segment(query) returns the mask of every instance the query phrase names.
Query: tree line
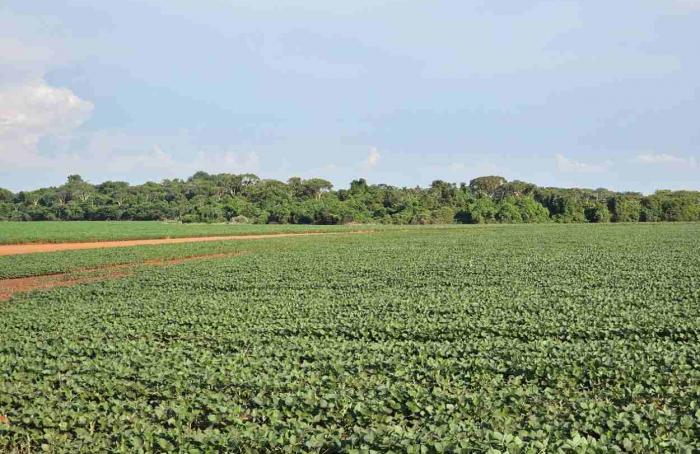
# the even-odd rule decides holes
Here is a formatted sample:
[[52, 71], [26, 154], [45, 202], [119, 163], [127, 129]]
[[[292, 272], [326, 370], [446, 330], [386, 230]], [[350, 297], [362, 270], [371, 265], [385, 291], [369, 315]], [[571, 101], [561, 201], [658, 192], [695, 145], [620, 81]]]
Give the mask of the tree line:
[[95, 185], [83, 180], [79, 175], [70, 175], [64, 185], [16, 193], [0, 188], [0, 221], [155, 220], [174, 220], [186, 223], [198, 222], [213, 223], [226, 222], [246, 224], [336, 224], [359, 223], [405, 224], [558, 223], [655, 222], [700, 221], [700, 192], [660, 190], [649, 196], [636, 192], [616, 192], [605, 189], [577, 189], [542, 187], [520, 181], [509, 182], [501, 176], [484, 176], [459, 184], [436, 180], [428, 187], [401, 188], [384, 184], [368, 184], [365, 179], [353, 180], [348, 189], [333, 190], [333, 184], [323, 179], [291, 178], [286, 182], [270, 179], [262, 179], [253, 174], [212, 174], [198, 172], [185, 180], [176, 179], [132, 185], [126, 182], [108, 181]]

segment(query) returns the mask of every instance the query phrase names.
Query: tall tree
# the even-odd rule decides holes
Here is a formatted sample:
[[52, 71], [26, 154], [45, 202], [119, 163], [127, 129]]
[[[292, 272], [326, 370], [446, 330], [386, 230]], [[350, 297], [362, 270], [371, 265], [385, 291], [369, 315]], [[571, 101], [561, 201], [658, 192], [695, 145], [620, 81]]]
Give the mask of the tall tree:
[[3, 188], [0, 188], [0, 202], [9, 203], [13, 202], [15, 198], [15, 194], [8, 190]]
[[504, 177], [498, 176], [485, 176], [476, 178], [470, 181], [469, 185], [471, 189], [474, 193], [481, 193], [486, 195], [490, 197], [493, 197], [501, 186], [507, 183], [507, 181]]

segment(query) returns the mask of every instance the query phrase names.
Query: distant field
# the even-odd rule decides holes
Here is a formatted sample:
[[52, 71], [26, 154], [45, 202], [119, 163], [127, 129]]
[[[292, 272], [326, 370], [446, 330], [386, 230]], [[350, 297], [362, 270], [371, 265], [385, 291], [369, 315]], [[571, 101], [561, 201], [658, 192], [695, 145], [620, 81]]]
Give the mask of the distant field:
[[244, 251], [261, 252], [269, 251], [274, 252], [293, 250], [308, 241], [317, 241], [319, 237], [306, 238], [300, 237], [290, 238], [272, 238], [261, 241], [226, 241], [207, 243], [195, 243], [152, 245], [111, 249], [107, 250], [102, 249], [67, 251], [24, 255], [0, 256], [0, 279], [7, 279], [69, 272], [77, 270], [95, 268], [156, 260], [163, 260], [219, 254], [235, 253]]
[[225, 258], [132, 270], [125, 277], [19, 295], [0, 305], [0, 453], [178, 452], [407, 453], [700, 453], [700, 224], [606, 225], [507, 226], [387, 229], [375, 234], [281, 238], [249, 241], [151, 246], [104, 251], [75, 251], [0, 258], [0, 276], [29, 275], [157, 259], [213, 254], [237, 254]]
[[162, 222], [133, 221], [129, 222], [99, 222], [79, 221], [77, 222], [0, 222], [0, 244], [58, 243], [112, 241], [144, 239], [176, 238], [243, 235], [325, 232], [346, 232], [380, 228], [382, 226], [316, 226], [294, 225], [220, 225], [198, 224], [169, 224]]

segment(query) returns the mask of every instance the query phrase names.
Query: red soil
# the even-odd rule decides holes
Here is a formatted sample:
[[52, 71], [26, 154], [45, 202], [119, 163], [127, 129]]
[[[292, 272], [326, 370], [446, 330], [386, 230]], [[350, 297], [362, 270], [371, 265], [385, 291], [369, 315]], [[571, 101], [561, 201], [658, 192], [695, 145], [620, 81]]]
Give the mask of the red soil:
[[[145, 245], [172, 244], [178, 243], [201, 242], [236, 240], [245, 240], [288, 237], [318, 235], [332, 235], [341, 233], [302, 233], [299, 234], [246, 235], [211, 237], [177, 238], [136, 240], [80, 243], [35, 244], [7, 245], [0, 245], [0, 256], [37, 253], [62, 251], [122, 247]], [[360, 232], [348, 232], [351, 233], [362, 233]]]
[[[173, 265], [186, 262], [220, 258], [241, 255], [240, 253], [223, 253], [200, 256], [163, 260], [153, 260], [145, 262], [108, 266], [99, 268], [85, 269], [67, 273], [14, 279], [0, 280], [0, 301], [8, 301], [15, 293], [26, 292], [42, 289], [48, 290], [57, 287], [67, 287], [100, 280], [116, 279], [132, 275], [134, 267], [149, 265]], [[87, 272], [93, 272], [97, 274], [86, 276], [80, 274]], [[114, 271], [116, 270], [130, 270], [128, 271]]]

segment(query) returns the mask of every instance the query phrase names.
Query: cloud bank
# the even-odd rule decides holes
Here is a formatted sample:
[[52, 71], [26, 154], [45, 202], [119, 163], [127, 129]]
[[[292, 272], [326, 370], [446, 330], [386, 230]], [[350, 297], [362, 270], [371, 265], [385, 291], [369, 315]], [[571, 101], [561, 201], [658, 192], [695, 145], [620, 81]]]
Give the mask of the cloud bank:
[[[42, 79], [5, 88], [0, 93], [0, 168], [17, 172], [45, 172], [49, 171], [69, 173], [84, 172], [128, 172], [155, 171], [165, 176], [187, 176], [199, 170], [211, 172], [236, 172], [243, 173], [260, 172], [260, 156], [253, 152], [238, 153], [230, 151], [207, 152], [200, 150], [190, 159], [178, 159], [156, 142], [161, 138], [132, 136], [103, 130], [89, 133], [80, 133], [79, 129], [91, 118], [94, 108], [91, 102], [81, 99], [69, 89], [54, 87]], [[50, 141], [54, 153], [46, 154], [40, 153], [40, 143], [45, 140]], [[76, 135], [88, 144], [82, 148], [75, 145]], [[168, 148], [187, 148], [176, 141], [168, 144]]]
[[381, 162], [382, 158], [376, 147], [373, 147], [366, 158], [363, 162], [361, 162], [359, 166], [361, 170], [368, 172], [373, 171]]
[[561, 154], [557, 154], [555, 157], [556, 168], [559, 172], [570, 173], [585, 173], [608, 172], [613, 166], [614, 164], [610, 159], [602, 163], [583, 163], [570, 158], [568, 158]]
[[42, 80], [35, 80], [0, 90], [0, 164], [13, 169], [34, 169], [39, 170], [53, 167], [56, 163], [54, 159], [38, 154], [38, 145], [41, 140], [49, 137], [60, 140], [70, 140], [73, 133], [91, 117], [94, 107], [92, 103], [78, 97], [70, 89], [53, 87]]
[[635, 158], [635, 163], [646, 164], [670, 164], [687, 166], [691, 167], [695, 167], [698, 165], [697, 161], [694, 157], [686, 158], [668, 154], [638, 154]]

